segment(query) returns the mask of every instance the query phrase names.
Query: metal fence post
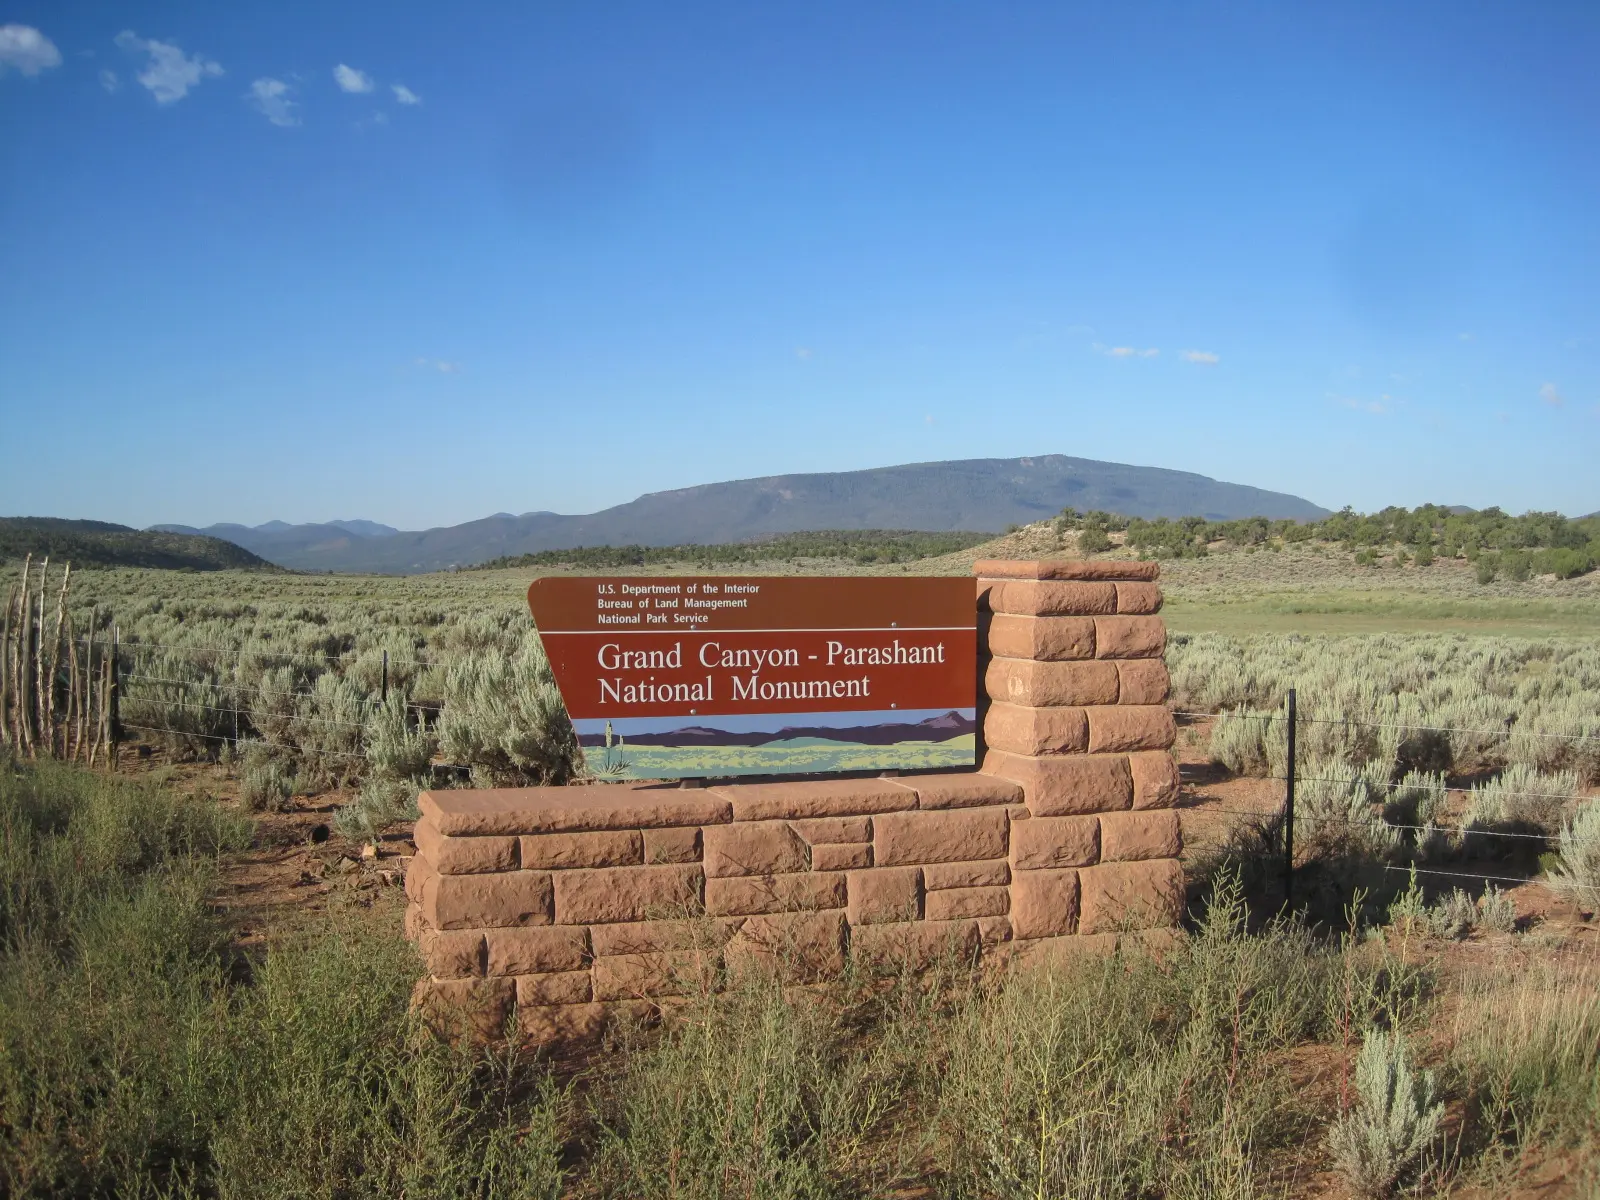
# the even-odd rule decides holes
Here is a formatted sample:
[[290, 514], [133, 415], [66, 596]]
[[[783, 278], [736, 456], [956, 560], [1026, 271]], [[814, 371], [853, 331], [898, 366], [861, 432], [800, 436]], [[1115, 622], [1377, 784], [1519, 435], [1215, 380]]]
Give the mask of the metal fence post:
[[1295, 796], [1297, 712], [1295, 688], [1289, 688], [1287, 696], [1287, 760], [1284, 823], [1284, 850], [1283, 879], [1286, 909], [1292, 902], [1294, 863]]
[[387, 700], [389, 680], [389, 659], [388, 650], [384, 649], [382, 656], [381, 699], [381, 703], [386, 704]]

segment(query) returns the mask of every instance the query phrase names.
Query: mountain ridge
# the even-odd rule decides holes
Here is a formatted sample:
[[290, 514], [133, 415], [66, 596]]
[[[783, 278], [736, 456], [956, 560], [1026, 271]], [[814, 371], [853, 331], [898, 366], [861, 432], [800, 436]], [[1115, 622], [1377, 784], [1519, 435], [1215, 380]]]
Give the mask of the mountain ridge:
[[974, 459], [905, 464], [847, 472], [801, 473], [709, 483], [650, 493], [593, 514], [567, 515], [545, 511], [495, 515], [453, 526], [372, 536], [351, 527], [370, 523], [349, 521], [267, 528], [232, 525], [157, 527], [226, 538], [266, 559], [296, 569], [406, 574], [472, 565], [507, 556], [582, 546], [712, 544], [746, 541], [769, 535], [824, 529], [994, 532], [1049, 517], [1067, 506], [1147, 517], [1203, 516], [1218, 520], [1254, 516], [1308, 520], [1328, 515], [1328, 510], [1300, 497], [1217, 480], [1195, 473], [1054, 455], [1008, 459]]

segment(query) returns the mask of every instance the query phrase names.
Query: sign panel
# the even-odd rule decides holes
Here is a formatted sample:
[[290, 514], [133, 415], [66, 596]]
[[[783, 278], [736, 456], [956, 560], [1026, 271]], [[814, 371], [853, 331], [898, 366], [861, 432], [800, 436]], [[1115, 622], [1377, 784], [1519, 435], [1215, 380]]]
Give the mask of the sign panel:
[[632, 779], [931, 768], [975, 765], [976, 699], [976, 608], [973, 583], [967, 578], [677, 577], [540, 578], [528, 590], [530, 609], [591, 770]]

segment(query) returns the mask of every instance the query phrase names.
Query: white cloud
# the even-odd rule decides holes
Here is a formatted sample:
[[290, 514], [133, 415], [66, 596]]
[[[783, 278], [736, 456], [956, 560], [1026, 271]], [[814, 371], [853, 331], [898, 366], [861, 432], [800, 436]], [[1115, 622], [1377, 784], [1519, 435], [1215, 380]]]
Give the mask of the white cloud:
[[1469, 332], [1462, 332], [1457, 335], [1459, 340], [1463, 342], [1471, 342], [1476, 340], [1475, 335]]
[[1558, 407], [1564, 405], [1565, 399], [1557, 386], [1552, 382], [1546, 382], [1539, 389], [1539, 394], [1542, 400], [1549, 405]]
[[297, 106], [291, 95], [293, 88], [283, 81], [271, 78], [262, 78], [254, 81], [245, 96], [246, 100], [267, 118], [269, 122], [278, 127], [292, 127], [301, 124], [294, 111]]
[[1217, 365], [1220, 361], [1220, 356], [1212, 352], [1196, 350], [1184, 350], [1181, 355], [1184, 360], [1191, 363], [1202, 365]]
[[7, 67], [14, 68], [25, 76], [36, 76], [45, 70], [59, 66], [62, 61], [60, 52], [50, 39], [34, 27], [18, 24], [0, 25], [0, 71]]
[[[1330, 393], [1328, 397], [1342, 406], [1350, 409], [1375, 415], [1384, 415], [1389, 411], [1384, 404], [1377, 401], [1366, 400], [1358, 397], [1342, 396]], [[1388, 396], [1383, 397], [1387, 400]]]
[[372, 77], [362, 71], [342, 63], [333, 68], [333, 75], [337, 84], [341, 90], [347, 93], [363, 94], [372, 92], [375, 85]]
[[141, 53], [147, 56], [146, 68], [137, 75], [138, 82], [151, 92], [158, 104], [169, 104], [180, 100], [204, 78], [221, 76], [224, 72], [220, 64], [197, 55], [188, 57], [177, 44], [139, 38], [132, 30], [124, 30], [114, 40], [116, 45], [128, 53]]
[[420, 368], [436, 370], [441, 373], [458, 373], [462, 368], [459, 362], [432, 359], [425, 357], [414, 358], [414, 365]]
[[102, 69], [99, 73], [99, 81], [103, 89], [109, 93], [117, 91], [120, 86], [120, 81], [116, 72], [108, 69]]
[[796, 357], [801, 360], [809, 360], [813, 355], [813, 350], [809, 347], [797, 347], [794, 352]]
[[1109, 347], [1096, 343], [1093, 348], [1099, 352], [1114, 358], [1153, 358], [1158, 356], [1160, 352], [1157, 348], [1140, 349], [1129, 346], [1123, 346]]
[[393, 84], [392, 90], [397, 102], [403, 105], [417, 105], [421, 103], [421, 98], [409, 88], [400, 84]]

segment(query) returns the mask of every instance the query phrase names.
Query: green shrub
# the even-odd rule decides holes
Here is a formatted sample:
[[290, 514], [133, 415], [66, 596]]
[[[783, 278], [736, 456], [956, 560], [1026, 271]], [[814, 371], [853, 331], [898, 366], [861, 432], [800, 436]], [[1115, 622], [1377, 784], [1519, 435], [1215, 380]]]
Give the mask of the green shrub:
[[1481, 585], [1487, 585], [1493, 582], [1499, 572], [1500, 567], [1499, 556], [1492, 553], [1481, 553], [1477, 556], [1475, 575], [1476, 581]]
[[580, 748], [540, 641], [531, 631], [514, 657], [496, 653], [470, 655], [453, 665], [447, 675], [445, 705], [439, 728], [441, 750], [452, 761], [470, 766], [475, 780], [486, 786], [519, 786], [565, 783], [580, 773], [583, 764]]
[[1420, 568], [1433, 565], [1434, 559], [1434, 553], [1431, 543], [1424, 541], [1415, 546], [1414, 557], [1415, 565]]
[[1587, 573], [1595, 569], [1595, 556], [1587, 549], [1556, 548], [1541, 551], [1533, 556], [1533, 571], [1537, 574], [1550, 574], [1559, 579], [1570, 579]]
[[1591, 907], [1600, 907], [1600, 800], [1590, 800], [1581, 805], [1571, 819], [1563, 823], [1557, 839], [1557, 866], [1550, 876], [1551, 885], [1568, 893], [1581, 903]]
[[1412, 1072], [1400, 1032], [1369, 1030], [1357, 1059], [1355, 1077], [1357, 1105], [1334, 1124], [1328, 1139], [1329, 1150], [1340, 1173], [1356, 1196], [1376, 1200], [1392, 1195], [1399, 1184], [1420, 1166], [1425, 1154], [1438, 1135], [1444, 1105], [1435, 1103], [1432, 1073], [1424, 1072], [1419, 1079]]
[[250, 811], [286, 811], [295, 788], [295, 777], [291, 769], [279, 759], [268, 759], [261, 762], [245, 765], [240, 775], [240, 798]]
[[1112, 543], [1104, 527], [1099, 525], [1086, 523], [1080, 529], [1077, 536], [1077, 549], [1080, 554], [1088, 555], [1105, 552], [1112, 548]]

